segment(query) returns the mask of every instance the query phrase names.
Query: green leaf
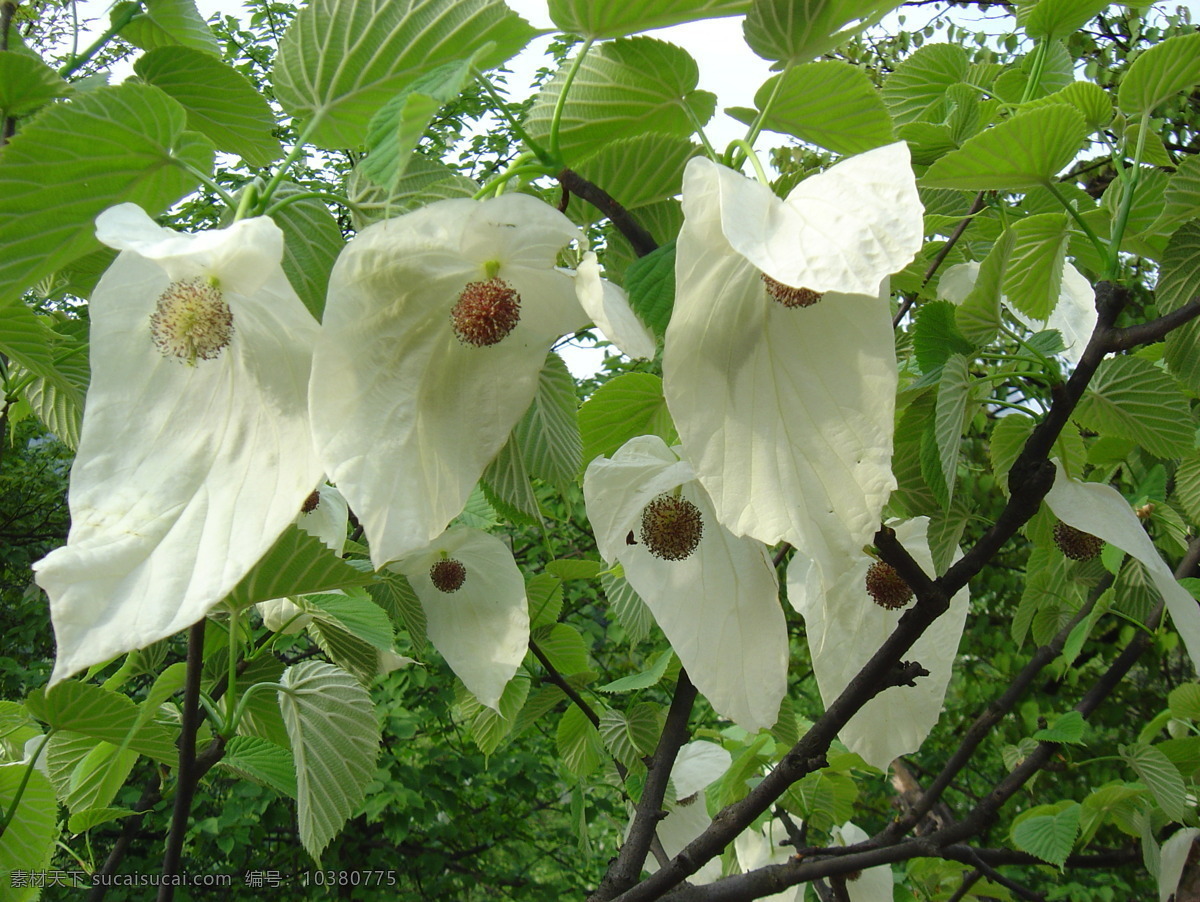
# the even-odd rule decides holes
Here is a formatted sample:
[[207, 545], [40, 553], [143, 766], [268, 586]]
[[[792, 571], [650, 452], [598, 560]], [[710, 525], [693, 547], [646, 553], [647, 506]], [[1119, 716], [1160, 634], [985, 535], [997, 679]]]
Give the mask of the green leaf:
[[1035, 425], [1034, 421], [1027, 416], [1007, 415], [998, 420], [989, 440], [989, 450], [994, 476], [1006, 495], [1008, 494], [1008, 471], [1019, 456]]
[[561, 611], [563, 596], [561, 579], [549, 573], [535, 575], [526, 581], [526, 597], [529, 609], [530, 630], [555, 623]]
[[309, 594], [371, 584], [375, 578], [371, 573], [361, 571], [344, 561], [318, 538], [293, 525], [289, 525], [280, 536], [271, 549], [237, 585], [229, 595], [230, 602], [240, 608], [255, 603], [283, 597]]
[[1196, 427], [1186, 398], [1179, 393], [1174, 380], [1162, 370], [1148, 361], [1132, 355], [1104, 359], [1074, 413], [1074, 417], [1083, 427], [1102, 434], [1136, 441], [1153, 455], [1164, 458], [1178, 457], [1193, 450]]
[[322, 851], [364, 799], [367, 784], [374, 776], [380, 736], [370, 695], [351, 675], [330, 664], [312, 661], [291, 666], [283, 675], [278, 695], [280, 707], [292, 746], [297, 776], [297, 811], [301, 841], [306, 851], [318, 860]]
[[1098, 788], [1086, 797], [1081, 806], [1081, 831], [1079, 842], [1080, 847], [1086, 846], [1092, 839], [1100, 827], [1110, 823], [1135, 837], [1138, 833], [1132, 824], [1133, 819], [1142, 806], [1146, 791], [1140, 787], [1117, 783]]
[[630, 305], [641, 320], [661, 339], [664, 335], [672, 313], [675, 293], [675, 266], [676, 242], [672, 240], [649, 254], [633, 261], [626, 270], [625, 283]]
[[187, 127], [206, 135], [217, 149], [237, 154], [252, 166], [266, 166], [283, 155], [279, 142], [271, 133], [275, 118], [265, 98], [245, 76], [209, 53], [187, 47], [172, 46], [150, 51], [135, 61], [134, 70], [146, 82], [159, 88], [179, 102], [187, 112]]
[[[149, 51], [159, 48], [183, 47], [197, 50], [219, 57], [221, 52], [217, 39], [205, 22], [193, 0], [145, 0], [142, 8], [129, 23], [122, 28], [119, 34], [137, 47]], [[114, 21], [134, 4], [122, 1], [114, 6], [111, 15]]]
[[746, 42], [754, 52], [765, 59], [801, 63], [814, 59], [837, 47], [855, 35], [879, 22], [887, 12], [901, 4], [900, 0], [754, 0], [743, 27]]
[[[1020, 65], [1008, 65], [997, 77], [990, 91], [994, 98], [1010, 104], [1019, 104], [1028, 95], [1034, 99], [1046, 96], [1065, 88], [1074, 81], [1074, 60], [1062, 41], [1054, 40], [1046, 43], [1046, 52], [1038, 69], [1038, 53], [1032, 51], [1020, 59]], [[1031, 91], [1029, 83], [1036, 76], [1038, 80]]]
[[529, 675], [520, 670], [506, 685], [498, 701], [499, 712], [481, 704], [463, 687], [458, 701], [464, 719], [469, 720], [472, 738], [486, 757], [492, 755], [512, 731], [529, 695], [530, 685]]
[[1026, 217], [1012, 225], [1013, 243], [1007, 263], [1001, 290], [1010, 304], [1025, 315], [1036, 320], [1046, 320], [1058, 301], [1062, 282], [1069, 234], [1067, 214], [1045, 213]]
[[579, 421], [583, 447], [583, 461], [585, 466], [598, 456], [610, 456], [631, 438], [641, 435], [658, 435], [671, 446], [678, 441], [663, 395], [661, 377], [645, 373], [627, 373], [613, 379], [595, 391], [579, 410]]
[[554, 352], [550, 352], [540, 373], [537, 390], [530, 407], [513, 430], [513, 439], [519, 444], [526, 467], [531, 475], [557, 486], [561, 492], [573, 483], [579, 471], [582, 447], [577, 416], [578, 406], [575, 381], [562, 358]]
[[970, 393], [970, 374], [966, 357], [960, 354], [954, 354], [944, 363], [939, 383], [934, 425], [940, 457], [941, 471], [947, 491], [947, 506], [953, 498], [964, 420]]
[[1173, 36], [1147, 49], [1134, 60], [1122, 79], [1118, 93], [1118, 106], [1122, 111], [1133, 115], [1151, 112], [1160, 105], [1200, 82], [1200, 32]]
[[23, 764], [0, 764], [0, 811], [11, 812], [18, 791], [24, 782], [24, 791], [0, 842], [0, 877], [7, 891], [11, 892], [8, 874], [15, 870], [28, 871], [49, 866], [58, 833], [56, 821], [57, 808], [51, 784], [43, 774]]
[[636, 3], [596, 2], [592, 0], [549, 0], [549, 15], [560, 30], [593, 39], [614, 38], [689, 21], [745, 14], [750, 5], [749, 0], [640, 0]]
[[[670, 199], [641, 207], [637, 212], [637, 221], [664, 247], [676, 239], [683, 222], [682, 206], [679, 199]], [[640, 258], [623, 235], [610, 222], [603, 227], [606, 246], [604, 256], [604, 267], [608, 278], [622, 284], [627, 281], [628, 273], [634, 263]]]
[[1185, 720], [1200, 721], [1200, 684], [1194, 683], [1186, 683], [1174, 688], [1168, 696], [1168, 706], [1173, 716]]
[[110, 805], [129, 776], [138, 757], [138, 753], [129, 749], [122, 750], [106, 742], [97, 742], [93, 737], [67, 732], [58, 732], [51, 738], [46, 755], [47, 768], [58, 791], [59, 798], [72, 813]]
[[622, 693], [644, 689], [656, 685], [663, 677], [671, 660], [673, 653], [671, 649], [666, 649], [660, 653], [646, 670], [620, 678], [597, 688], [597, 691], [609, 693]]
[[631, 768], [639, 765], [641, 757], [654, 753], [661, 730], [661, 706], [645, 703], [632, 706], [627, 713], [611, 709], [604, 712], [600, 719], [599, 733], [604, 743], [614, 758]]
[[1183, 819], [1187, 810], [1186, 789], [1180, 772], [1164, 753], [1155, 747], [1143, 744], [1120, 746], [1120, 754], [1150, 791], [1159, 806], [1169, 819], [1179, 821]]
[[844, 155], [856, 154], [892, 142], [894, 138], [891, 117], [865, 70], [839, 60], [827, 60], [798, 66], [768, 80], [756, 93], [755, 104], [759, 109], [770, 108], [762, 124], [766, 129], [791, 135]]
[[576, 628], [566, 623], [555, 623], [539, 631], [535, 641], [552, 665], [560, 674], [569, 675], [588, 670], [588, 651], [582, 636]]
[[511, 436], [482, 474], [480, 485], [489, 503], [502, 515], [515, 522], [533, 525], [540, 522], [541, 514], [536, 495], [532, 486], [520, 443]]
[[314, 616], [321, 621], [333, 622], [359, 639], [382, 651], [392, 651], [394, 638], [391, 621], [384, 609], [373, 601], [360, 589], [361, 594], [326, 594], [320, 593], [307, 595], [303, 598], [304, 606], [315, 609]]
[[925, 118], [930, 109], [942, 103], [948, 87], [966, 81], [968, 68], [966, 50], [954, 43], [938, 43], [923, 46], [900, 64], [884, 83], [881, 96], [896, 123], [902, 125]]
[[1160, 220], [1156, 223], [1155, 230], [1165, 232], [1180, 223], [1200, 217], [1200, 155], [1192, 155], [1183, 160], [1169, 179], [1164, 194], [1164, 203]]
[[556, 732], [556, 745], [564, 766], [574, 775], [581, 778], [589, 775], [599, 766], [604, 757], [604, 746], [599, 733], [596, 728], [577, 706], [571, 705], [564, 713], [559, 722]]
[[1080, 712], [1073, 710], [1059, 716], [1049, 728], [1036, 731], [1032, 738], [1039, 741], [1072, 744], [1077, 744], [1081, 743], [1086, 727], [1086, 723]]
[[[702, 125], [712, 117], [716, 100], [713, 94], [696, 90], [700, 71], [695, 61], [683, 48], [648, 37], [620, 38], [592, 49], [579, 67], [562, 112], [559, 136], [560, 149], [569, 166], [593, 154], [598, 148], [611, 141], [648, 131], [684, 137], [693, 134], [693, 115]], [[569, 66], [569, 62], [539, 91], [524, 123], [530, 137], [544, 147], [549, 143], [550, 124]]]
[[234, 736], [226, 747], [224, 756], [219, 763], [223, 767], [244, 778], [272, 789], [289, 798], [297, 798], [297, 784], [294, 761], [288, 750], [262, 739], [244, 736]]
[[51, 347], [54, 334], [34, 312], [17, 298], [0, 304], [0, 350], [15, 360], [32, 373], [45, 374], [56, 374]]
[[157, 88], [128, 83], [113, 87], [98, 88], [67, 102], [45, 108], [25, 125], [4, 147], [0, 175], [0, 245], [6, 249], [0, 260], [0, 305], [16, 297], [28, 286], [100, 246], [94, 236], [94, 220], [104, 209], [122, 202], [135, 202], [153, 216], [193, 189], [198, 180], [179, 165], [180, 161], [206, 173], [212, 166], [212, 147], [205, 138], [185, 130], [184, 108]]
[[549, 562], [546, 566], [546, 571], [564, 581], [578, 579], [586, 580], [595, 578], [605, 566], [600, 561], [572, 558], [570, 559], [559, 559]]
[[956, 323], [964, 336], [978, 346], [988, 345], [998, 334], [1001, 324], [1001, 305], [1003, 279], [1016, 236], [1011, 229], [1007, 229], [995, 243], [982, 263], [974, 286], [960, 305], [956, 313]]
[[[245, 701], [246, 708], [238, 727], [239, 734], [260, 738], [290, 751], [290, 738], [275, 695], [265, 691], [257, 691]], [[284, 663], [272, 655], [261, 655], [246, 666], [237, 676], [238, 697], [243, 698], [250, 687], [259, 683], [277, 683], [283, 675]]]
[[606, 598], [617, 620], [624, 629], [630, 643], [637, 643], [648, 637], [654, 624], [653, 617], [649, 609], [625, 579], [612, 574], [603, 574], [601, 578], [601, 584]]
[[1105, 127], [1112, 121], [1114, 113], [1112, 97], [1109, 93], [1094, 83], [1077, 81], [1060, 90], [1029, 102], [1022, 107], [1023, 111], [1055, 104], [1066, 104], [1075, 108], [1082, 116], [1090, 129], [1095, 130]]
[[[1173, 311], [1200, 295], [1200, 219], [1181, 226], [1170, 239], [1161, 263], [1156, 294], [1161, 309], [1165, 312]], [[1200, 393], [1200, 356], [1194, 352], [1200, 341], [1200, 322], [1194, 319], [1167, 335], [1165, 357], [1168, 368], [1195, 392]]]
[[329, 660], [343, 670], [353, 675], [365, 687], [369, 687], [374, 679], [381, 671], [380, 653], [377, 648], [345, 629], [336, 621], [331, 619], [319, 620], [314, 619], [305, 626], [309, 635]]
[[1031, 6], [1018, 6], [1017, 13], [1018, 23], [1030, 37], [1051, 40], [1065, 38], [1078, 30], [1108, 6], [1110, 0], [1040, 0]]
[[818, 829], [827, 831], [832, 826], [842, 824], [851, 817], [859, 792], [853, 780], [845, 775], [824, 771], [819, 771], [807, 775], [792, 786], [785, 798], [796, 806], [796, 812]]
[[124, 696], [94, 685], [73, 681], [63, 681], [49, 691], [35, 690], [27, 697], [27, 708], [32, 715], [60, 731], [77, 733], [118, 746], [126, 745], [131, 750], [172, 766], [176, 765], [178, 754], [171, 733], [159, 723], [147, 723], [139, 726], [138, 706]]
[[67, 823], [67, 831], [74, 835], [78, 835], [96, 826], [138, 814], [138, 812], [125, 808], [103, 807], [98, 808], [82, 810], [70, 816]]
[[403, 0], [393, 3], [367, 4], [353, 0], [317, 0], [300, 11], [282, 39], [271, 76], [279, 102], [289, 114], [315, 125], [308, 137], [311, 142], [330, 149], [361, 146], [370, 117], [407, 84], [444, 63], [470, 56], [490, 42], [496, 46], [478, 62], [481, 70], [498, 66], [525, 46], [536, 31], [499, 0]]
[[1016, 847], [1061, 869], [1073, 847], [1078, 833], [1081, 811], [1080, 804], [1071, 802], [1057, 813], [1026, 818], [1013, 826], [1010, 837]]
[[1200, 523], [1200, 455], [1192, 454], [1180, 462], [1175, 474], [1175, 488], [1176, 496], [1188, 518], [1195, 525]]
[[[627, 210], [635, 210], [651, 204], [660, 203], [678, 195], [682, 186], [682, 175], [687, 161], [701, 149], [686, 136], [649, 131], [603, 144], [597, 152], [575, 164], [572, 168], [588, 181], [601, 186], [620, 186], [619, 201]], [[589, 202], [572, 195], [566, 213], [574, 222], [587, 224], [602, 218], [603, 214]]]
[[984, 131], [966, 141], [961, 148], [946, 155], [933, 164], [921, 180], [924, 186], [980, 190], [1024, 190], [1047, 184], [1076, 156], [1089, 131], [1082, 115], [1070, 105], [1056, 104], [1023, 113]]
[[13, 52], [0, 53], [0, 109], [6, 117], [16, 118], [28, 115], [50, 101], [71, 92], [71, 87], [40, 59]]
[[[337, 221], [327, 207], [318, 198], [306, 198], [275, 207], [270, 216], [283, 232], [285, 241], [282, 266], [291, 284], [307, 308], [318, 320], [322, 318], [330, 272], [345, 242]], [[303, 191], [299, 186], [283, 181], [274, 195], [277, 201], [282, 201]]]
[[388, 614], [393, 624], [403, 627], [408, 631], [414, 654], [420, 656], [424, 654], [426, 643], [426, 617], [420, 602], [408, 581], [403, 575], [389, 569], [385, 569], [378, 574], [378, 581], [367, 588], [372, 597]]
[[956, 306], [949, 301], [930, 301], [920, 305], [913, 330], [913, 350], [922, 373], [930, 373], [944, 364], [952, 354], [969, 354], [975, 347], [960, 332], [955, 322]]
[[355, 228], [359, 230], [372, 223], [408, 212], [438, 200], [456, 197], [472, 197], [479, 188], [477, 183], [451, 168], [420, 153], [411, 156], [397, 182], [385, 188], [374, 183], [355, 168], [348, 179], [347, 196], [352, 203], [352, 215]]

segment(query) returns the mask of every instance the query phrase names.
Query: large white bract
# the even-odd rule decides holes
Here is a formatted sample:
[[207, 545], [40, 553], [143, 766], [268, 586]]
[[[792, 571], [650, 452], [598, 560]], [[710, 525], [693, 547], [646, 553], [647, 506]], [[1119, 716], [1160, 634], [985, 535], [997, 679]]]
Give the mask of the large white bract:
[[[321, 337], [314, 358], [311, 402], [317, 447], [331, 480], [338, 485], [363, 524], [376, 568], [402, 557], [436, 538], [461, 510], [481, 474], [532, 401], [547, 352], [555, 339], [586, 324], [572, 273], [556, 268], [557, 255], [567, 244], [584, 239], [579, 229], [555, 209], [528, 195], [510, 194], [483, 201], [456, 199], [440, 201], [406, 215], [366, 227], [343, 250], [331, 275]], [[451, 315], [468, 285], [486, 283], [519, 295], [519, 312], [508, 301], [494, 335], [476, 321], [471, 328], [494, 343], [479, 347], [461, 340]], [[482, 311], [497, 298], [473, 288], [475, 310]]]
[[[522, 662], [528, 649], [530, 627], [524, 580], [507, 545], [497, 537], [473, 528], [454, 526], [432, 542], [390, 566], [408, 579], [425, 612], [428, 638], [479, 703], [497, 710], [501, 693]], [[444, 582], [441, 589], [435, 583], [432, 570], [437, 564], [456, 572], [463, 578], [454, 589]]]
[[[646, 603], [699, 691], [704, 694], [717, 712], [751, 731], [774, 725], [786, 687], [788, 648], [785, 620], [778, 599], [778, 583], [767, 548], [757, 540], [736, 537], [717, 522], [712, 502], [688, 465], [657, 436], [639, 436], [628, 441], [610, 458], [599, 457], [588, 466], [584, 481], [584, 497], [600, 554], [608, 563], [621, 562], [627, 580]], [[640, 536], [643, 512], [653, 499], [677, 492], [679, 497], [695, 505], [703, 521], [703, 533], [694, 551], [681, 560], [665, 560], [653, 555]]]
[[[866, 572], [874, 560], [861, 552], [830, 579], [812, 566], [812, 562], [797, 554], [788, 567], [788, 599], [804, 618], [814, 673], [825, 706], [832, 703], [896, 628], [904, 609], [888, 610], [874, 603], [865, 588]], [[890, 687], [866, 703], [838, 733], [842, 741], [871, 765], [885, 770], [895, 757], [917, 751], [938, 720], [969, 607], [969, 593], [965, 587], [951, 599], [950, 608], [931, 625], [906, 654], [904, 659], [919, 662], [930, 674], [917, 679], [914, 686]], [[934, 572], [927, 539], [928, 518], [919, 518], [894, 525], [896, 537], [928, 574]]]
[[[683, 185], [684, 224], [678, 240], [675, 306], [664, 344], [664, 392], [686, 453], [715, 506], [718, 518], [736, 535], [751, 536], [771, 545], [785, 539], [826, 565], [868, 541], [880, 523], [882, 507], [895, 484], [890, 465], [897, 371], [886, 289], [887, 276], [908, 264], [922, 245], [922, 212], [906, 145], [900, 142], [856, 156], [800, 183], [784, 201], [767, 187], [700, 157], [688, 162]], [[823, 294], [812, 306], [785, 306], [769, 293], [764, 274], [807, 302]]]
[[[96, 287], [91, 299], [91, 380], [69, 494], [72, 522], [68, 543], [36, 564], [37, 581], [49, 594], [58, 650], [52, 685], [84, 668], [174, 634], [199, 620], [234, 588], [295, 517], [322, 473], [311, 443], [307, 396], [311, 357], [318, 326], [290, 286], [282, 270], [283, 235], [268, 218], [245, 219], [225, 229], [187, 236], [159, 227], [136, 205], [124, 204], [106, 211], [96, 220], [99, 240], [122, 251]], [[215, 321], [208, 318], [213, 304], [223, 306]]]

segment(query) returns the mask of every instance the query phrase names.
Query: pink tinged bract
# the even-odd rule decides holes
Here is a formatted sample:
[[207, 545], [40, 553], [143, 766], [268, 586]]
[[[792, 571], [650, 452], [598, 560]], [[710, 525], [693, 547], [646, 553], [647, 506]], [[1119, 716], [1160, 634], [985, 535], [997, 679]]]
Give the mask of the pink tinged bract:
[[1173, 623], [1181, 638], [1195, 669], [1200, 661], [1200, 607], [1189, 591], [1178, 583], [1127, 501], [1112, 486], [1091, 482], [1082, 482], [1068, 476], [1060, 463], [1055, 459], [1056, 478], [1053, 486], [1045, 498], [1045, 503], [1060, 520], [1069, 525], [1096, 536], [1126, 552], [1143, 564], [1151, 580], [1162, 596]]
[[[814, 568], [799, 554], [788, 567], [788, 599], [804, 617], [813, 666], [821, 696], [828, 707], [895, 629], [905, 609], [888, 610], [874, 603], [865, 590], [866, 572], [874, 560], [861, 551], [821, 584], [814, 580]], [[914, 644], [904, 659], [920, 662], [930, 675], [917, 678], [915, 686], [890, 687], [865, 704], [838, 734], [847, 747], [872, 765], [885, 770], [895, 757], [917, 751], [939, 718], [969, 605], [968, 589], [961, 589], [951, 600], [949, 610], [936, 620]], [[926, 535], [928, 518], [919, 518], [894, 525], [897, 538], [928, 574], [934, 572]]]
[[[767, 548], [756, 540], [736, 537], [718, 522], [710, 498], [695, 478], [691, 467], [655, 435], [631, 438], [610, 458], [594, 459], [585, 472], [584, 497], [601, 556], [609, 563], [620, 562], [627, 580], [646, 603], [693, 681], [717, 712], [751, 731], [774, 725], [786, 686], [788, 651], [785, 619], [778, 599], [778, 584]], [[639, 537], [643, 510], [657, 495], [676, 492], [700, 511], [704, 532], [693, 553], [681, 560], [665, 560], [653, 555]], [[627, 541], [633, 531], [636, 544]]]
[[[416, 550], [390, 566], [408, 579], [425, 612], [428, 638], [479, 702], [496, 710], [504, 687], [515, 674], [529, 647], [529, 619], [524, 580], [507, 545], [497, 537], [476, 529], [456, 525], [423, 548]], [[461, 564], [466, 578], [454, 591], [439, 590], [431, 577], [431, 567], [443, 560], [453, 560]]]
[[[714, 504], [719, 518], [732, 532], [773, 544], [784, 539], [822, 561], [866, 543], [878, 527], [883, 505], [895, 484], [891, 469], [894, 397], [898, 380], [886, 287], [887, 276], [908, 264], [922, 244], [922, 213], [905, 144], [887, 146], [847, 160], [797, 186], [787, 200], [777, 199], [768, 188], [700, 157], [689, 162], [682, 191], [685, 222], [679, 238], [676, 265], [677, 295], [664, 349], [664, 393], [687, 455]], [[786, 285], [825, 293], [813, 306], [788, 308], [770, 298], [762, 274]]]
[[[545, 357], [554, 340], [588, 321], [578, 302], [573, 274], [554, 267], [560, 250], [583, 234], [558, 211], [529, 195], [509, 194], [483, 201], [460, 199], [439, 201], [414, 212], [367, 227], [346, 246], [332, 271], [321, 336], [315, 353], [310, 398], [316, 442], [324, 466], [363, 523], [376, 568], [405, 556], [435, 539], [461, 511], [473, 487], [533, 399]], [[466, 285], [495, 277], [504, 281], [520, 296], [519, 320], [512, 331], [491, 346], [475, 347], [457, 338], [451, 313]]]
[[[49, 593], [58, 649], [52, 684], [88, 667], [171, 635], [196, 622], [224, 598], [291, 523], [322, 473], [311, 444], [307, 394], [312, 350], [318, 328], [282, 272], [283, 235], [268, 218], [242, 220], [225, 229], [186, 236], [159, 227], [135, 205], [124, 204], [107, 211], [97, 219], [98, 238], [121, 251], [91, 296], [91, 382], [88, 390], [80, 444], [70, 480], [71, 530], [67, 544], [36, 564], [37, 582]], [[218, 290], [232, 318], [232, 336], [210, 359], [168, 358], [153, 341], [151, 318], [161, 297], [173, 283], [192, 281]]]

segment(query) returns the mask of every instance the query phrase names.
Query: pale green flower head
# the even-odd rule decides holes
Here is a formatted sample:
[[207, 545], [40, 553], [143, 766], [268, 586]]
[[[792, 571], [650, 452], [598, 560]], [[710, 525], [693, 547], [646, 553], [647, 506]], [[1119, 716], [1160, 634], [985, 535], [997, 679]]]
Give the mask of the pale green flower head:
[[497, 537], [471, 527], [454, 526], [423, 548], [415, 550], [389, 567], [407, 577], [425, 612], [428, 637], [470, 692], [484, 705], [497, 710], [500, 696], [528, 652], [529, 620], [524, 580], [507, 545]]
[[751, 731], [774, 725], [785, 689], [788, 658], [786, 626], [778, 597], [778, 581], [765, 545], [752, 539], [735, 537], [718, 522], [712, 503], [687, 462], [655, 435], [631, 438], [610, 458], [594, 459], [585, 472], [584, 497], [601, 556], [609, 563], [621, 563], [627, 580], [650, 609], [698, 690], [704, 694], [717, 712]]
[[91, 298], [91, 379], [69, 494], [72, 522], [68, 543], [36, 564], [37, 581], [49, 595], [58, 648], [52, 685], [84, 668], [165, 638], [195, 623], [224, 598], [292, 522], [321, 473], [311, 441], [306, 392], [317, 325], [281, 271], [283, 236], [269, 218], [244, 219], [227, 228], [188, 236], [160, 228], [137, 206], [123, 203], [97, 218], [97, 237], [122, 251], [98, 284]]
[[[402, 558], [436, 538], [461, 511], [474, 485], [531, 403], [547, 351], [558, 337], [582, 327], [588, 320], [579, 303], [575, 274], [555, 267], [558, 253], [571, 242], [583, 242], [582, 232], [557, 210], [528, 195], [509, 194], [483, 201], [453, 198], [366, 228], [345, 247], [332, 272], [321, 337], [315, 354], [310, 401], [318, 449], [325, 467], [363, 523], [375, 567]], [[590, 291], [601, 287], [588, 278], [581, 281]]]
[[689, 160], [683, 183], [684, 224], [677, 243], [675, 307], [666, 335], [663, 365], [665, 396], [687, 456], [712, 500], [719, 519], [736, 535], [753, 537], [770, 545], [784, 540], [815, 555], [824, 545], [845, 551], [865, 543], [878, 527], [884, 503], [895, 484], [891, 469], [894, 398], [898, 380], [886, 285], [888, 275], [906, 266], [923, 244], [923, 220], [906, 144], [897, 143], [850, 158], [800, 183], [784, 201], [763, 185], [703, 158]]

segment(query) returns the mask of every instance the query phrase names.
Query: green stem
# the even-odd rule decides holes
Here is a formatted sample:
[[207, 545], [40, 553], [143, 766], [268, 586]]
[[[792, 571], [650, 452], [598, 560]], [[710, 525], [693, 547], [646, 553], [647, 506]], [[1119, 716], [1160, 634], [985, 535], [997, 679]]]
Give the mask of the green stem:
[[721, 163], [722, 159], [711, 143], [704, 130], [703, 125], [694, 111], [688, 104], [684, 103], [682, 107], [692, 124], [694, 133], [700, 140], [709, 158], [716, 162]]
[[247, 184], [239, 200], [233, 219], [234, 223], [247, 217], [258, 200], [258, 188], [256, 182], [253, 181]]
[[263, 215], [270, 217], [289, 205], [305, 199], [317, 199], [353, 210], [357, 211], [358, 205], [343, 196], [319, 191], [301, 192], [285, 196], [265, 210]]
[[127, 654], [123, 663], [102, 685], [103, 689], [113, 691], [119, 689], [134, 671], [140, 659], [140, 651], [134, 650]]
[[1056, 186], [1052, 181], [1048, 181], [1044, 184], [1048, 190], [1064, 208], [1092, 243], [1102, 259], [1107, 259], [1110, 250], [1088, 224], [1082, 218], [1074, 206]]
[[1000, 332], [1016, 344], [1021, 349], [1030, 353], [1036, 360], [1039, 366], [1045, 369], [1051, 369], [1053, 365], [1049, 358], [1047, 357], [1002, 322], [1000, 325]]
[[[227, 714], [225, 720], [227, 729], [233, 720], [233, 714], [237, 697], [237, 688], [238, 634], [240, 623], [240, 612], [235, 609], [230, 613], [229, 622], [228, 665], [226, 690], [224, 700], [224, 709]], [[231, 733], [225, 738], [230, 738]]]
[[475, 193], [474, 198], [479, 199], [499, 194], [506, 183], [514, 178], [524, 175], [538, 176], [552, 174], [543, 164], [530, 162], [535, 156], [531, 153], [523, 153], [513, 160], [509, 166], [492, 180], [483, 186]]
[[54, 732], [53, 727], [44, 737], [34, 754], [32, 755], [20, 782], [14, 794], [11, 806], [0, 820], [0, 838], [2, 838], [13, 818], [22, 798], [35, 767], [36, 762]]
[[[755, 171], [758, 182], [768, 186], [770, 181], [765, 172], [757, 155], [748, 141], [744, 139], [736, 139], [730, 143], [730, 147], [736, 147], [741, 150], [744, 159], [749, 160]], [[739, 168], [742, 161], [738, 160]]]
[[70, 60], [58, 70], [59, 76], [65, 79], [84, 65], [92, 58], [114, 37], [142, 11], [142, 0], [137, 0], [119, 14], [108, 29], [80, 54], [73, 54]]
[[[794, 64], [789, 60], [775, 81], [771, 92], [763, 106], [758, 112], [751, 124], [744, 140], [747, 145], [752, 146], [761, 133], [766, 118], [778, 97], [787, 75]], [[733, 168], [737, 168], [736, 164]]]
[[222, 731], [226, 738], [232, 738], [243, 716], [249, 700], [253, 694], [265, 688], [269, 689], [284, 690], [280, 684], [267, 682], [252, 684], [242, 695], [230, 721]]
[[1116, 278], [1119, 264], [1119, 250], [1127, 225], [1133, 202], [1140, 179], [1140, 163], [1144, 152], [1146, 136], [1149, 128], [1149, 111], [1145, 111], [1139, 124], [1138, 137], [1132, 166], [1126, 168], [1121, 174], [1122, 190], [1121, 203], [1112, 231], [1104, 279], [1111, 281]]
[[579, 51], [573, 59], [566, 75], [560, 92], [555, 104], [550, 129], [550, 151], [554, 158], [561, 158], [559, 138], [562, 117], [569, 91], [584, 59], [592, 46], [594, 39], [588, 38], [581, 46]]
[[224, 735], [224, 730], [223, 726], [224, 718], [217, 703], [205, 692], [201, 692], [198, 698], [200, 706], [204, 708], [216, 731]]
[[224, 204], [231, 208], [237, 208], [237, 203], [232, 196], [205, 173], [193, 166], [185, 160], [175, 157], [172, 162], [191, 174], [207, 187], [219, 196]]
[[298, 137], [295, 144], [261, 192], [258, 203], [258, 210], [264, 210], [269, 206], [275, 192], [290, 168], [303, 154], [309, 136], [314, 130], [320, 120], [318, 116], [310, 121]]
[[494, 87], [481, 71], [473, 67], [472, 72], [476, 79], [495, 104], [495, 112], [505, 118], [516, 135], [544, 165], [552, 168], [555, 172], [563, 167], [556, 161], [557, 151], [553, 149], [553, 143], [558, 137], [552, 129], [551, 135], [552, 149], [549, 153], [530, 137], [523, 127], [507, 109], [507, 101], [496, 91]]
[[1043, 40], [1036, 45], [1034, 53], [1033, 67], [1023, 93], [1021, 105], [1033, 99], [1033, 92], [1040, 83], [1044, 70], [1049, 45], [1048, 41]]
[[989, 398], [982, 403], [1015, 410], [1025, 414], [1035, 421], [1038, 419], [1038, 414], [1025, 406], [1011, 402], [1007, 402], [1002, 400]]

